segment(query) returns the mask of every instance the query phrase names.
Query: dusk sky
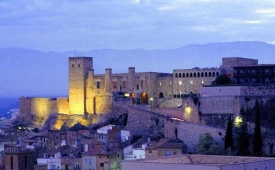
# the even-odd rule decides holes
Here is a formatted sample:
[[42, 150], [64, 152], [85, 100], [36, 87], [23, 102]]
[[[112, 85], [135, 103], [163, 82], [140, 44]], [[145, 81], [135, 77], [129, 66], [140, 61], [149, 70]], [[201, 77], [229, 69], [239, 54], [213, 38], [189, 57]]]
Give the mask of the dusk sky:
[[44, 51], [55, 51], [60, 52], [70, 50], [88, 51], [94, 49], [136, 49], [140, 48], [147, 49], [167, 49], [178, 48], [190, 44], [204, 44], [212, 42], [251, 41], [260, 41], [275, 44], [275, 37], [274, 33], [275, 23], [275, 0], [240, 0], [236, 1], [228, 0], [61, 0], [0, 0], [0, 48], [11, 47], [16, 47], [27, 48]]

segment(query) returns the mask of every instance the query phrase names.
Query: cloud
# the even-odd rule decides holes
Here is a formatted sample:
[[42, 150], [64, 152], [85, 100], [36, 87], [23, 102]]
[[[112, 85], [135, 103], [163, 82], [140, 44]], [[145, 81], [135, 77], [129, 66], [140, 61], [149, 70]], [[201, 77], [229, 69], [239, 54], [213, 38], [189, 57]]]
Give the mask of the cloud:
[[191, 28], [192, 30], [206, 32], [213, 32], [218, 31], [218, 28], [213, 26], [195, 26]]
[[128, 0], [129, 3], [134, 4], [139, 4], [140, 2], [140, 0]]
[[174, 8], [176, 7], [168, 6], [164, 6], [157, 8], [159, 11], [168, 11], [176, 9]]
[[255, 11], [255, 13], [266, 14], [274, 14], [275, 12], [275, 8], [271, 8], [273, 9], [259, 9]]
[[246, 20], [242, 21], [239, 21], [244, 23], [247, 24], [262, 24], [263, 22], [264, 21], [256, 20]]

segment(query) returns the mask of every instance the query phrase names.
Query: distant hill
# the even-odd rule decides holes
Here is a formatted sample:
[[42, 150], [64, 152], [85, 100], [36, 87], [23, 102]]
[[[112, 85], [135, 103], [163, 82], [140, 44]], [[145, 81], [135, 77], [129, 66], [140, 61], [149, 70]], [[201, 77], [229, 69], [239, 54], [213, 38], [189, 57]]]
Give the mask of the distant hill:
[[112, 49], [92, 50], [87, 52], [71, 51], [59, 53], [57, 52], [44, 52], [28, 49], [14, 48], [0, 48], [1, 65], [0, 70], [0, 96], [38, 96], [63, 96], [68, 94], [68, 57], [73, 56], [90, 56], [94, 57], [94, 67], [95, 73], [104, 73], [105, 68], [113, 68], [113, 73], [122, 72], [127, 72], [128, 67], [136, 67], [136, 72], [163, 72], [172, 73], [174, 69], [200, 67], [220, 67], [222, 57], [245, 57], [258, 59], [260, 63], [275, 63], [275, 45], [259, 42], [230, 42], [226, 43], [213, 43], [202, 45], [188, 45], [181, 48], [166, 50], [146, 50], [142, 49], [128, 50], [116, 50]]
[[7, 114], [7, 112], [11, 109], [18, 109], [19, 107], [19, 102], [18, 98], [0, 98], [0, 118], [11, 114]]

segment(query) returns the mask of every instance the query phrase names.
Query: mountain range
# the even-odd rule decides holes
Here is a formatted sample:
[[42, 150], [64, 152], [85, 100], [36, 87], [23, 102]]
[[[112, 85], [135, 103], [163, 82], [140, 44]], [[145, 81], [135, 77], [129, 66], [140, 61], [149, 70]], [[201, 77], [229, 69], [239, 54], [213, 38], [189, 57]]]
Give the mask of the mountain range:
[[66, 96], [68, 92], [68, 57], [79, 56], [90, 56], [94, 58], [94, 69], [96, 74], [104, 73], [105, 68], [112, 68], [113, 73], [127, 72], [128, 67], [135, 67], [137, 72], [159, 72], [172, 73], [174, 69], [184, 69], [198, 67], [220, 67], [223, 57], [244, 57], [258, 59], [260, 64], [266, 64], [275, 63], [275, 45], [269, 44], [263, 42], [249, 41], [244, 42], [211, 43], [202, 45], [188, 45], [180, 48], [165, 50], [147, 50], [143, 49], [123, 50], [108, 49], [94, 50], [86, 52], [75, 51], [59, 52], [45, 52], [29, 49], [18, 48], [14, 47], [8, 48], [0, 48], [1, 65], [0, 70], [0, 97], [38, 96]]

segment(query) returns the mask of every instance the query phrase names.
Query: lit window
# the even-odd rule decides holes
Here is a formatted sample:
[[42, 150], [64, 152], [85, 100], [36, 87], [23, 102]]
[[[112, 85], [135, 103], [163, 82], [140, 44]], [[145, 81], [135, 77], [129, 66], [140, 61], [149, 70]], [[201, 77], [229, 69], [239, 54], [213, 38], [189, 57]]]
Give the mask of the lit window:
[[182, 81], [179, 81], [179, 85], [182, 85]]

